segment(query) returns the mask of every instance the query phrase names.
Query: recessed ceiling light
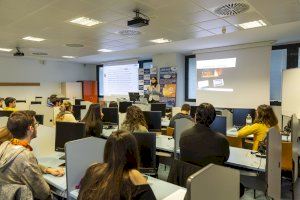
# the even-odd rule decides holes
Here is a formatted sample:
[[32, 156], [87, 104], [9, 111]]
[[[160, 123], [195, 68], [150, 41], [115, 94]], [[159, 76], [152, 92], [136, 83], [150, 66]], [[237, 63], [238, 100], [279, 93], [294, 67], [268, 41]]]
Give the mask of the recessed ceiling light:
[[107, 49], [100, 49], [97, 51], [102, 52], [113, 52], [113, 50]]
[[81, 17], [74, 19], [69, 22], [77, 24], [90, 27], [96, 25], [100, 23], [103, 23], [97, 20], [85, 17]]
[[150, 40], [150, 42], [161, 44], [161, 43], [165, 43], [172, 42], [172, 41], [167, 39], [161, 38], [158, 39]]
[[263, 20], [259, 20], [257, 21], [253, 21], [244, 23], [237, 25], [244, 29], [248, 29], [260, 27], [264, 26], [268, 26], [267, 25]]
[[29, 36], [25, 37], [22, 39], [27, 40], [39, 42], [46, 40], [42, 38], [40, 38]]
[[61, 56], [64, 58], [70, 59], [74, 59], [76, 57], [72, 56]]
[[4, 48], [0, 48], [0, 51], [9, 52], [13, 50], [13, 49]]

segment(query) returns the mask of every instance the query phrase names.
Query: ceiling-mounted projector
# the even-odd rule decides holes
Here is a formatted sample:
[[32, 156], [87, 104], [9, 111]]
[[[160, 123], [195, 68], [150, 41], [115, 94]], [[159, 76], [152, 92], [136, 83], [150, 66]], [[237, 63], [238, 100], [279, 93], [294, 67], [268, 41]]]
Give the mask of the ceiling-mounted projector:
[[[136, 15], [136, 17], [135, 17], [131, 20], [127, 22], [127, 25], [130, 27], [137, 28], [149, 25], [150, 18], [147, 16], [143, 14], [138, 10], [134, 10], [134, 11]], [[144, 17], [140, 17], [141, 14]]]
[[12, 55], [15, 56], [21, 57], [24, 56], [24, 53], [20, 51], [20, 49], [21, 48], [17, 47], [16, 48], [17, 51]]

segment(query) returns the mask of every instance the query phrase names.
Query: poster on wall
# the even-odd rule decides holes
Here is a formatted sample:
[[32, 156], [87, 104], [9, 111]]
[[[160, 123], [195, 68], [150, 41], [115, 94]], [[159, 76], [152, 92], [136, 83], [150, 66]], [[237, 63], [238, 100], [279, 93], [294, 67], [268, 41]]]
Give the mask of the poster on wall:
[[147, 89], [150, 85], [150, 81], [152, 77], [157, 77], [157, 68], [155, 67], [153, 67], [149, 69], [141, 69], [140, 67], [139, 72], [139, 91], [140, 95], [145, 95], [147, 93]]
[[169, 106], [175, 106], [176, 104], [176, 93], [177, 75], [177, 68], [175, 67], [162, 67], [164, 68], [160, 68], [160, 73], [159, 82], [162, 96], [161, 97], [160, 101], [166, 103], [168, 107]]

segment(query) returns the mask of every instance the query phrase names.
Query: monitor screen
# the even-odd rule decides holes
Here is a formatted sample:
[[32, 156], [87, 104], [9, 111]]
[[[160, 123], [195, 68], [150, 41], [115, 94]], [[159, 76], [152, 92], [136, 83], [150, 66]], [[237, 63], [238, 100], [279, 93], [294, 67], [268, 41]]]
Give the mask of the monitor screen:
[[80, 122], [76, 123], [66, 122], [56, 122], [56, 132], [55, 147], [55, 151], [65, 152], [64, 151], [65, 143], [75, 140], [84, 138], [86, 134], [85, 131], [85, 123]]
[[255, 115], [255, 110], [253, 109], [233, 109], [233, 125], [237, 127], [241, 127], [246, 125], [246, 118], [248, 114], [250, 114], [252, 118], [253, 122], [254, 121]]
[[226, 135], [227, 129], [226, 117], [224, 116], [216, 116], [215, 120], [214, 121], [210, 126], [211, 130], [215, 131], [213, 132], [218, 132], [223, 134]]
[[104, 123], [113, 124], [118, 124], [119, 120], [118, 112], [118, 108], [103, 108], [102, 111], [103, 115], [103, 119], [102, 119]]
[[137, 102], [135, 101], [140, 101], [140, 94], [137, 92], [129, 92], [129, 97], [130, 101]]
[[147, 124], [148, 128], [149, 131], [158, 132], [162, 131], [161, 130], [161, 118], [162, 116], [161, 111], [143, 111], [144, 116]]
[[131, 106], [132, 106], [133, 103], [131, 102], [119, 102], [119, 112], [122, 113], [126, 113], [127, 112], [127, 108]]
[[14, 112], [12, 111], [0, 111], [0, 117], [9, 117], [11, 114], [12, 113]]
[[198, 106], [191, 106], [190, 115], [193, 119], [195, 116], [196, 111]]
[[164, 103], [152, 103], [151, 106], [151, 111], [161, 111], [162, 113], [162, 117], [164, 117], [166, 113], [166, 104]]
[[37, 122], [41, 125], [45, 124], [44, 123], [44, 115], [35, 115], [35, 118]]

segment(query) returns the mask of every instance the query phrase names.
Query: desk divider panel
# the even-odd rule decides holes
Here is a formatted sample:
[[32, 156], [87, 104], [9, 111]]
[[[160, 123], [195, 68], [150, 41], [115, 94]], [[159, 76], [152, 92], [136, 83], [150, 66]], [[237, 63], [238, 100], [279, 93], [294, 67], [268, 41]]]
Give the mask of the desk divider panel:
[[0, 128], [6, 126], [7, 125], [8, 117], [2, 116], [4, 117], [0, 117]]
[[179, 150], [179, 142], [181, 134], [185, 131], [193, 127], [195, 124], [194, 122], [188, 119], [183, 118], [175, 120], [174, 141], [175, 142], [174, 149], [174, 156], [177, 157], [177, 150]]
[[44, 115], [44, 125], [49, 126], [54, 126], [54, 108], [48, 107], [47, 105], [37, 104], [34, 104], [30, 105], [29, 109], [35, 111], [36, 113], [37, 114]]
[[298, 144], [299, 130], [299, 120], [295, 114], [292, 117], [292, 134], [291, 138], [292, 144], [292, 150], [293, 166], [293, 176], [294, 183], [296, 183], [298, 176], [298, 166], [299, 148]]
[[55, 151], [55, 139], [56, 135], [55, 133], [55, 129], [56, 128], [43, 125], [40, 125], [37, 130], [37, 137], [31, 141], [31, 145], [33, 149], [33, 153], [34, 153], [36, 157], [45, 157], [50, 155], [54, 153]]
[[240, 192], [240, 172], [234, 169], [213, 164], [210, 164], [205, 167], [199, 171], [189, 177], [187, 181], [187, 194], [188, 200], [198, 200], [201, 196], [201, 200], [202, 199], [225, 200], [223, 199], [237, 200], [241, 198], [239, 198]]
[[70, 194], [74, 189], [75, 191], [75, 186], [78, 185], [85, 174], [86, 170], [93, 164], [98, 163], [103, 163], [103, 157], [106, 140], [100, 138], [90, 137], [86, 138], [77, 140], [66, 143], [65, 147], [66, 151], [66, 165], [67, 187], [67, 191], [68, 199], [71, 199]]
[[80, 105], [85, 105], [86, 107], [86, 109], [82, 109], [81, 112], [81, 120], [84, 118], [91, 104], [94, 104], [92, 102], [86, 101], [82, 101], [81, 100]]
[[267, 192], [268, 196], [276, 200], [280, 200], [281, 198], [281, 159], [282, 149], [281, 140], [281, 136], [277, 129], [273, 127], [269, 129], [269, 132], [267, 136], [267, 163], [266, 168], [267, 180]]

